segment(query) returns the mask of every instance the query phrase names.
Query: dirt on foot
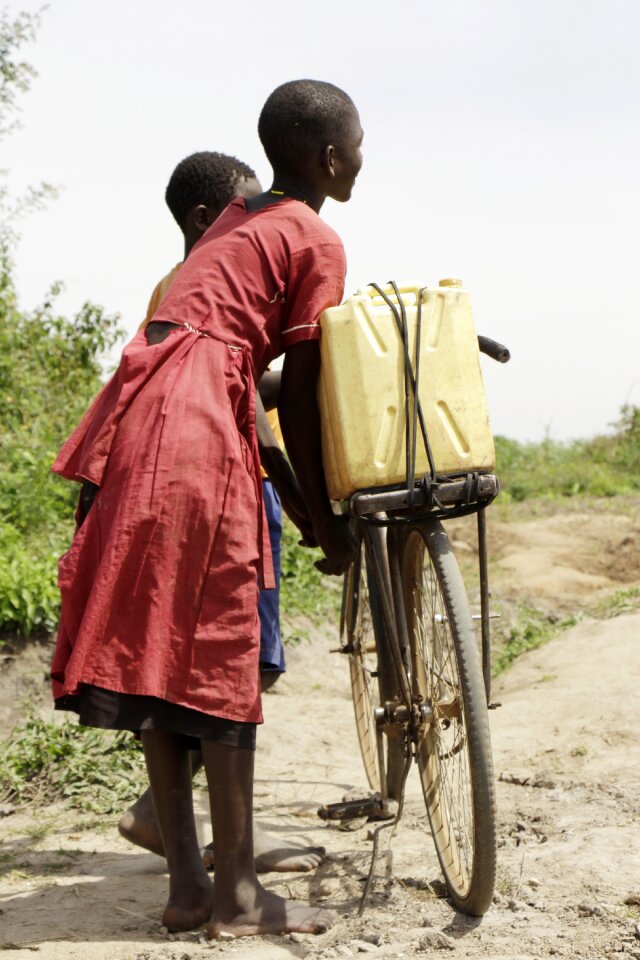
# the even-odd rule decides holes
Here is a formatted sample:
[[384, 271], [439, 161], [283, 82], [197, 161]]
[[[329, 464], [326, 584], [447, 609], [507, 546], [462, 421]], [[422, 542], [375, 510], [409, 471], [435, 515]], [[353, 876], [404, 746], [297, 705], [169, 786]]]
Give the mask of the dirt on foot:
[[[520, 658], [494, 684], [493, 699], [502, 705], [490, 713], [498, 803], [498, 875], [493, 905], [481, 920], [457, 914], [447, 900], [415, 769], [410, 772], [405, 813], [393, 837], [383, 836], [370, 904], [361, 918], [357, 910], [372, 855], [372, 824], [355, 820], [345, 830], [317, 818], [318, 806], [369, 792], [358, 751], [345, 658], [328, 652], [339, 644], [335, 624], [312, 628], [310, 641], [289, 650], [287, 674], [265, 698], [265, 725], [259, 732], [255, 802], [257, 821], [284, 840], [326, 847], [328, 858], [311, 874], [265, 874], [261, 881], [273, 893], [335, 911], [339, 920], [326, 934], [205, 941], [200, 932], [170, 935], [159, 924], [169, 885], [162, 859], [125, 843], [112, 822], [101, 823], [63, 807], [4, 809], [0, 818], [0, 947], [6, 960], [22, 960], [29, 952], [45, 960], [203, 960], [217, 955], [239, 960], [357, 957], [413, 958], [450, 956], [515, 960], [544, 957], [640, 959], [640, 614], [632, 602], [640, 583], [640, 528], [637, 501], [583, 502], [496, 510], [492, 526], [494, 601], [515, 610], [522, 603], [583, 618], [549, 642]], [[48, 651], [31, 649], [3, 665], [0, 694], [24, 688], [31, 700], [46, 703], [42, 675]], [[475, 549], [471, 527], [461, 522], [450, 529], [465, 567], [471, 568]], [[204, 792], [197, 796], [202, 841], [210, 840]], [[23, 707], [0, 713], [5, 733]]]

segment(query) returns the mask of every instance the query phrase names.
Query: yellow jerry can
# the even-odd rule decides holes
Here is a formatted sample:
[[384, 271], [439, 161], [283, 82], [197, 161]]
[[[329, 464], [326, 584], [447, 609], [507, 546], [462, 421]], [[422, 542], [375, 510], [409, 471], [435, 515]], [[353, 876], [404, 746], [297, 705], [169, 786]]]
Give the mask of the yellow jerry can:
[[[321, 369], [318, 391], [321, 420], [324, 469], [329, 496], [334, 500], [346, 499], [358, 490], [401, 484], [406, 478], [406, 444], [405, 363], [401, 337], [392, 310], [372, 286], [360, 289], [340, 306], [327, 310], [321, 316]], [[438, 288], [423, 288], [416, 284], [398, 286], [405, 309], [411, 364], [416, 369], [417, 296], [422, 298], [419, 375], [419, 396], [437, 472], [442, 475], [494, 471], [495, 457], [470, 296], [457, 280], [443, 280]], [[416, 478], [430, 472], [428, 459], [418, 426], [416, 454]], [[383, 287], [385, 294], [396, 304], [397, 298], [391, 287]]]

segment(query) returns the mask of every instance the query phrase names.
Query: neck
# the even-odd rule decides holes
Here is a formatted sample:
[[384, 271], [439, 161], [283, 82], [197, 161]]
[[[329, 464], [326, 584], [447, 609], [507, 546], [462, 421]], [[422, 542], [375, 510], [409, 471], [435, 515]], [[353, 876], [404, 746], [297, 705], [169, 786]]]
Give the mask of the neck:
[[185, 233], [184, 236], [184, 259], [186, 259], [196, 242], [201, 238], [202, 234], [201, 232], [197, 232], [197, 234]]
[[311, 185], [274, 172], [274, 178], [271, 191], [304, 202], [318, 214], [327, 196], [315, 187]]

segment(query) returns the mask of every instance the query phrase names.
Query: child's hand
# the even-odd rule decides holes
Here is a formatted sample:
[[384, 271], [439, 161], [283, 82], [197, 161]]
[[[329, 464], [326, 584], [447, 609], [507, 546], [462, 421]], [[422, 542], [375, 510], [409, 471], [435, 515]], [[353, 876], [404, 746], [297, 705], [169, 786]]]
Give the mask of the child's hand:
[[297, 483], [281, 484], [277, 486], [283, 509], [289, 518], [293, 522], [300, 532], [301, 538], [299, 545], [307, 547], [317, 547], [318, 545], [309, 513]]
[[331, 515], [323, 520], [322, 524], [316, 526], [316, 533], [319, 544], [326, 556], [314, 564], [323, 573], [331, 575], [340, 575], [344, 573], [354, 560], [358, 550], [358, 542], [349, 525], [348, 518]]

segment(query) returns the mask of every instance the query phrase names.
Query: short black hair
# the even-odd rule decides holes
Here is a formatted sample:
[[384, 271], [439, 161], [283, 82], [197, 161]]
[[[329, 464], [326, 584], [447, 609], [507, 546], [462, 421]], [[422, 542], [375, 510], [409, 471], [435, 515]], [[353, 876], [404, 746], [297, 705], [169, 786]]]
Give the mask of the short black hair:
[[250, 167], [235, 157], [220, 153], [203, 151], [192, 154], [181, 161], [171, 175], [165, 194], [165, 200], [171, 212], [182, 230], [188, 210], [200, 204], [222, 209], [234, 198], [237, 180], [242, 177], [255, 178], [256, 174]]
[[348, 123], [353, 117], [356, 110], [354, 103], [344, 91], [331, 83], [307, 79], [287, 82], [275, 89], [266, 101], [259, 118], [258, 133], [265, 152], [274, 169], [290, 172], [314, 149], [320, 149], [341, 139]]

